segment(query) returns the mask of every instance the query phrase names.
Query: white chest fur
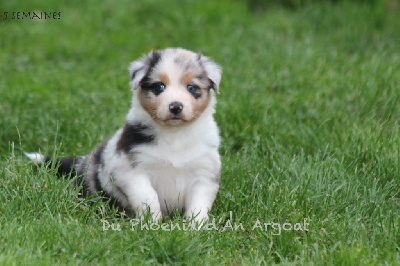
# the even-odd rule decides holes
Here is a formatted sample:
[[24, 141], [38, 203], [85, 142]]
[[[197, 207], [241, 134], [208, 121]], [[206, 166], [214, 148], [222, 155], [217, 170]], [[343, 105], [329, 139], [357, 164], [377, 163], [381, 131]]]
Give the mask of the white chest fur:
[[138, 155], [134, 158], [140, 163], [139, 167], [145, 171], [149, 178], [153, 187], [157, 193], [163, 212], [168, 208], [177, 208], [182, 210], [194, 184], [197, 182], [215, 182], [215, 178], [219, 171], [220, 165], [218, 150], [219, 140], [218, 131], [214, 121], [210, 120], [206, 123], [194, 126], [186, 129], [172, 132], [164, 132], [158, 135], [155, 145], [143, 146], [135, 147], [134, 152]]

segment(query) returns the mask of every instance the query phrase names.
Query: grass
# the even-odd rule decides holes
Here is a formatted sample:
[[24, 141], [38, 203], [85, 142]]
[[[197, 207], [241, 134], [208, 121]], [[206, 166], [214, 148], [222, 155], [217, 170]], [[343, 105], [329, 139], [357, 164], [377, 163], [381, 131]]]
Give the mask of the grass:
[[[244, 1], [127, 1], [76, 2], [70, 1], [59, 4], [46, 0], [0, 2], [0, 11], [61, 11], [61, 19], [44, 21], [7, 19], [0, 24], [0, 264], [264, 264], [400, 264], [400, 92], [400, 30], [399, 6], [390, 1], [390, 6], [343, 2], [335, 4], [312, 4], [290, 10], [275, 6], [254, 14]], [[222, 136], [221, 152], [223, 164], [221, 187], [211, 213], [219, 230], [195, 231], [131, 230], [130, 219], [118, 215], [104, 203], [90, 204], [90, 199], [79, 200], [69, 181], [56, 179], [53, 172], [37, 167], [24, 158], [22, 151], [40, 151], [57, 155], [86, 154], [123, 124], [130, 102], [127, 67], [129, 62], [151, 49], [178, 46], [205, 53], [224, 67], [216, 117]], [[262, 223], [299, 223], [309, 221], [308, 231], [285, 231], [253, 229], [257, 219]], [[103, 231], [101, 219], [120, 224], [121, 231]], [[242, 225], [245, 230], [222, 230], [228, 221]], [[182, 225], [182, 216], [164, 220]]]

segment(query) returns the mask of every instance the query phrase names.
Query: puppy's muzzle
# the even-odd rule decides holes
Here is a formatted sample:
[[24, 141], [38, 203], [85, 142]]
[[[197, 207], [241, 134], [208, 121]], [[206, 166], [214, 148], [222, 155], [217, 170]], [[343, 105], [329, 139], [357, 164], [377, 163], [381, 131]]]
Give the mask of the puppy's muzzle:
[[174, 102], [169, 105], [169, 109], [172, 114], [177, 115], [182, 112], [183, 108], [183, 104], [179, 102]]

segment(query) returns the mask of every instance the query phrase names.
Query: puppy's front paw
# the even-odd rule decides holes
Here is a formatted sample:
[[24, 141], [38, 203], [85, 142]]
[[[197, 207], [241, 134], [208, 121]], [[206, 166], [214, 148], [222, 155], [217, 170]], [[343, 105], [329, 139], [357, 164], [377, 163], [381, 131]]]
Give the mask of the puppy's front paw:
[[143, 220], [141, 221], [147, 220], [151, 222], [157, 223], [161, 221], [162, 221], [162, 215], [161, 211], [152, 211], [148, 209], [142, 210], [140, 209], [136, 211], [136, 219], [138, 219]]
[[201, 213], [199, 213], [197, 214], [187, 215], [186, 218], [186, 220], [192, 227], [198, 229], [196, 230], [200, 230], [208, 221], [208, 217], [207, 213], [201, 215]]
[[160, 211], [156, 213], [151, 212], [153, 213], [151, 213], [152, 219], [152, 221], [156, 223], [159, 222], [163, 221], [162, 220], [162, 215]]

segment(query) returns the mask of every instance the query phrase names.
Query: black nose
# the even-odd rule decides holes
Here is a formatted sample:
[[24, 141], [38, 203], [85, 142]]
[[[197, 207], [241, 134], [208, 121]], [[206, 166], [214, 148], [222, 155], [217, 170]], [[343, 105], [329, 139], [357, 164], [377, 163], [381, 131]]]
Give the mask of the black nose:
[[180, 113], [181, 112], [183, 108], [183, 104], [179, 102], [174, 102], [169, 105], [170, 112], [176, 115]]

